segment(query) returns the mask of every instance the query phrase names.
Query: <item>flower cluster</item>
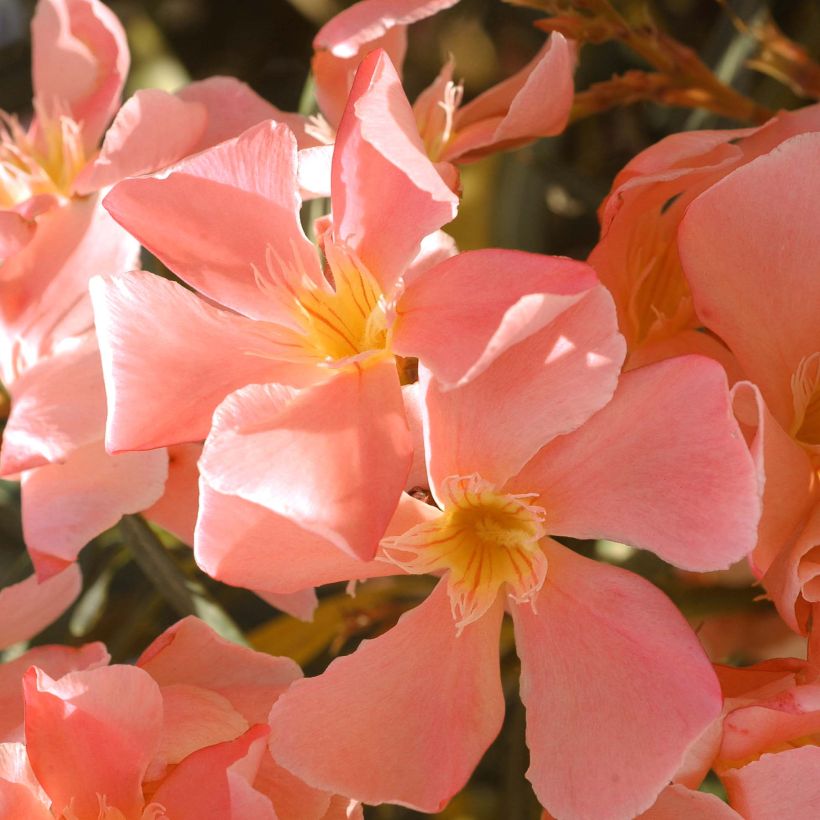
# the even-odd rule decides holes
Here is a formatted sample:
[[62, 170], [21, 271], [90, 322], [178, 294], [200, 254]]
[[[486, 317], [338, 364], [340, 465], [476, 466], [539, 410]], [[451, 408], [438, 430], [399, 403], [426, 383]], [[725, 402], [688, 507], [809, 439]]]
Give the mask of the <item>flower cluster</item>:
[[[455, 0], [360, 0], [318, 31], [312, 65], [318, 114], [283, 113], [237, 80], [215, 76], [172, 93], [146, 88], [120, 103], [129, 60], [122, 24], [100, 0], [39, 0], [32, 24], [34, 99], [31, 122], [4, 115], [0, 136], [0, 375], [11, 399], [0, 452], [0, 475], [20, 481], [22, 529], [35, 574], [0, 591], [0, 647], [18, 646], [59, 618], [81, 594], [80, 550], [122, 518], [190, 545], [197, 568], [216, 582], [251, 590], [285, 612], [309, 621], [327, 584], [346, 583], [350, 595], [393, 589], [392, 614], [357, 647], [304, 677], [296, 662], [230, 642], [193, 616], [168, 627], [133, 664], [111, 664], [102, 644], [34, 646], [0, 665], [0, 816], [71, 820], [307, 819], [364, 817], [363, 805], [390, 803], [434, 814], [466, 785], [519, 696], [526, 714], [527, 776], [546, 818], [811, 818], [820, 815], [820, 673], [815, 615], [820, 592], [820, 106], [778, 114], [754, 129], [676, 133], [639, 154], [620, 172], [600, 209], [601, 235], [587, 262], [508, 249], [459, 250], [445, 228], [460, 212], [462, 165], [562, 132], [572, 116], [577, 44], [556, 29], [523, 69], [466, 103], [452, 59], [411, 104], [401, 83], [408, 25], [451, 7]], [[648, 578], [583, 547], [609, 541], [653, 554], [679, 578], [729, 569], [760, 585], [788, 628], [808, 639], [808, 659], [779, 658], [745, 668], [713, 664], [680, 608]], [[729, 801], [698, 790], [709, 772]], [[326, 213], [308, 222], [304, 202], [326, 201]], [[138, 269], [150, 253], [163, 274]]]

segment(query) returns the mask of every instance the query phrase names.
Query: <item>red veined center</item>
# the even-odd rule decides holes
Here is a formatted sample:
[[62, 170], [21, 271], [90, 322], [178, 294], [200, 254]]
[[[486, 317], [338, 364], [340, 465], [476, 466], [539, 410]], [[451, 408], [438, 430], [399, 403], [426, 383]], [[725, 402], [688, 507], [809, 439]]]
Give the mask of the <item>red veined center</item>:
[[452, 476], [443, 482], [442, 490], [444, 509], [438, 518], [414, 527], [402, 536], [383, 540], [382, 546], [387, 557], [408, 572], [415, 574], [445, 571], [454, 615], [459, 629], [481, 617], [493, 604], [503, 587], [519, 603], [531, 601], [543, 585], [548, 562], [538, 542], [546, 534], [543, 509], [529, 504], [534, 496], [509, 494], [497, 491], [492, 484], [474, 474], [466, 477]]

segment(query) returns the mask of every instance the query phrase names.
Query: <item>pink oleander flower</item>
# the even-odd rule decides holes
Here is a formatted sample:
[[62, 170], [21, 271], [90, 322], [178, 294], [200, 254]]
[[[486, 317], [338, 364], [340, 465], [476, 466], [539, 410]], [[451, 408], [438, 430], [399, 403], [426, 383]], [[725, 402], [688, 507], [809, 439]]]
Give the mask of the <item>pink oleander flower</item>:
[[[258, 653], [222, 640], [197, 618], [187, 618], [165, 632], [142, 655], [135, 666], [106, 665], [107, 658], [100, 644], [73, 650], [61, 647], [40, 647], [0, 670], [0, 695], [25, 722], [22, 738], [13, 719], [6, 722], [0, 744], [0, 805], [7, 820], [89, 820], [94, 817], [109, 820], [238, 820], [329, 820], [362, 815], [348, 800], [311, 788], [278, 767], [266, 751], [266, 737], [276, 729], [267, 723], [271, 705], [301, 673], [295, 662]], [[21, 677], [24, 660], [29, 668]]]
[[[673, 605], [654, 586], [629, 572], [582, 557], [549, 537], [611, 538], [652, 550], [671, 563], [694, 570], [729, 566], [753, 547], [759, 503], [756, 469], [733, 416], [724, 371], [709, 359], [689, 356], [624, 375], [613, 397], [623, 350], [610, 297], [585, 268], [565, 260], [553, 260], [553, 288], [517, 302], [506, 290], [503, 273], [484, 271], [484, 286], [463, 290], [473, 273], [423, 278], [413, 298], [422, 309], [400, 314], [395, 334], [423, 346], [419, 366], [429, 482], [437, 507], [405, 497], [376, 560], [357, 563], [266, 510], [203, 484], [197, 553], [235, 582], [287, 593], [310, 584], [402, 573], [442, 575], [430, 598], [401, 618], [394, 628], [332, 663], [320, 677], [296, 683], [271, 712], [280, 732], [270, 743], [276, 761], [317, 787], [342, 791], [365, 803], [393, 802], [430, 812], [440, 810], [468, 777], [502, 725], [504, 706], [498, 667], [499, 626], [506, 606], [513, 619], [522, 671], [521, 691], [528, 713], [529, 776], [542, 803], [557, 816], [632, 817], [649, 807], [680, 765], [687, 747], [720, 713], [720, 695], [712, 668], [693, 634]], [[460, 292], [473, 293], [466, 311]]]
[[726, 348], [709, 335], [695, 331], [708, 323], [693, 303], [689, 280], [682, 270], [677, 237], [678, 227], [691, 202], [737, 168], [772, 151], [785, 140], [797, 134], [820, 130], [820, 105], [780, 114], [758, 129], [692, 132], [671, 135], [638, 155], [616, 177], [611, 192], [600, 208], [601, 238], [589, 260], [616, 301], [620, 327], [627, 340], [630, 367], [686, 352], [700, 352], [726, 362]]
[[[796, 631], [807, 632], [812, 609], [820, 600], [818, 551], [820, 547], [820, 313], [820, 283], [810, 272], [820, 266], [820, 243], [812, 226], [820, 217], [817, 193], [820, 177], [816, 158], [820, 145], [820, 133], [811, 131], [779, 142], [775, 148], [738, 168], [693, 201], [683, 218], [679, 237], [680, 259], [691, 289], [694, 307], [704, 324], [730, 349], [746, 378], [755, 385], [736, 386], [738, 415], [757, 436], [755, 447], [765, 474], [764, 503], [758, 543], [752, 557], [753, 567], [785, 621]], [[797, 113], [817, 118], [820, 106]], [[775, 199], [770, 195], [775, 188], [782, 193]]]
[[[551, 259], [502, 250], [455, 255], [435, 232], [455, 214], [456, 199], [424, 153], [396, 73], [383, 51], [363, 61], [335, 144], [330, 218], [321, 224], [320, 245], [325, 267], [300, 227], [296, 144], [289, 129], [268, 122], [178, 165], [158, 177], [123, 181], [105, 200], [110, 213], [198, 293], [144, 272], [97, 279], [91, 283], [109, 402], [107, 442], [112, 453], [207, 439], [200, 465], [204, 482], [213, 490], [263, 506], [305, 530], [321, 535], [349, 554], [370, 560], [394, 512], [412, 467], [413, 443], [404, 406], [411, 402], [414, 359], [447, 354], [451, 334], [465, 332], [462, 315], [471, 315], [474, 291], [495, 268], [505, 276], [494, 283], [500, 306], [480, 316], [481, 323], [508, 321], [510, 326], [482, 326], [489, 345], [509, 344], [519, 323], [545, 321], [540, 303], [555, 284]], [[430, 313], [440, 320], [435, 333], [409, 338], [395, 318]], [[422, 302], [431, 281], [460, 283], [462, 290], [445, 288], [435, 303]], [[576, 283], [568, 277], [566, 287], [566, 299], [574, 298]], [[505, 319], [502, 307], [513, 303], [517, 312]]]
[[[475, 160], [489, 153], [521, 146], [541, 137], [552, 136], [561, 132], [567, 124], [573, 97], [574, 46], [561, 35], [554, 33], [529, 63], [518, 72], [462, 106], [463, 87], [453, 80], [454, 65], [450, 59], [433, 84], [419, 95], [413, 107], [414, 116], [428, 154], [436, 162], [463, 163]], [[312, 69], [321, 117], [305, 125], [305, 134], [319, 142], [331, 140], [341, 118], [356, 70], [366, 54], [378, 48], [385, 49], [400, 73], [407, 45], [407, 25], [452, 7], [458, 0], [360, 0], [331, 19], [315, 36]]]

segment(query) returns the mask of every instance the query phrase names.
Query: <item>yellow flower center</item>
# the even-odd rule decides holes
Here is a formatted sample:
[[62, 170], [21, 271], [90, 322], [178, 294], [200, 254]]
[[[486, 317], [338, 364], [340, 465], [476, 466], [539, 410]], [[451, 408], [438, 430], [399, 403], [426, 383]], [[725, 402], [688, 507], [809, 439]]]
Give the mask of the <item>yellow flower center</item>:
[[14, 117], [0, 111], [0, 207], [12, 208], [37, 195], [70, 196], [73, 182], [87, 162], [79, 125], [66, 115], [47, 116], [38, 108], [36, 122], [36, 134], [26, 133]]
[[402, 536], [385, 539], [381, 547], [388, 558], [408, 572], [413, 574], [447, 572], [449, 592], [454, 616], [460, 629], [481, 617], [494, 603], [502, 587], [519, 603], [531, 601], [543, 585], [548, 562], [538, 542], [546, 534], [543, 509], [526, 503], [534, 496], [500, 493], [488, 482], [474, 474], [466, 477], [450, 477], [444, 481], [442, 489], [444, 510], [438, 518], [414, 527]]

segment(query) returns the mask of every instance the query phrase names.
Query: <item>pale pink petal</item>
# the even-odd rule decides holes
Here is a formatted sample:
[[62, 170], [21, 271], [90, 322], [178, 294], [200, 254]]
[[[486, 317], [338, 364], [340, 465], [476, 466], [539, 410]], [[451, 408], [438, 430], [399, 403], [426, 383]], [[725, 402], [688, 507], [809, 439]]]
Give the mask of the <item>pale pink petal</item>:
[[783, 620], [795, 631], [805, 635], [811, 628], [811, 604], [820, 601], [820, 503], [815, 499], [804, 518], [799, 519], [795, 530], [791, 530], [786, 536], [785, 543], [775, 556], [762, 579], [768, 595], [775, 604]]
[[180, 820], [277, 820], [269, 800], [251, 786], [265, 748], [265, 740], [269, 731], [267, 726], [257, 725], [237, 739], [200, 749], [181, 762], [165, 780], [153, 796], [153, 802], [161, 805], [168, 816]]
[[0, 777], [0, 815], [6, 820], [53, 820], [53, 816], [47, 807], [49, 803], [41, 801], [37, 793], [26, 785], [19, 783], [12, 783]]
[[730, 804], [747, 820], [775, 820], [786, 816], [793, 820], [815, 820], [820, 809], [820, 778], [816, 777], [820, 766], [820, 747], [811, 745], [782, 751], [776, 754], [765, 754], [759, 759], [737, 769], [731, 769], [723, 773], [721, 778], [727, 790]]
[[512, 609], [517, 649], [521, 662], [521, 696], [527, 711], [527, 743], [532, 761], [527, 774], [542, 805], [556, 817], [631, 818], [650, 807], [681, 764], [688, 747], [721, 712], [721, 694], [716, 676], [693, 632], [675, 606], [649, 582], [636, 575], [610, 565], [591, 561], [549, 540], [545, 542], [549, 564], [547, 579], [533, 606], [519, 604]]
[[0, 649], [31, 638], [55, 621], [77, 599], [82, 587], [82, 577], [78, 565], [70, 565], [60, 573], [40, 583], [34, 574], [23, 581], [0, 590]]
[[5, 427], [0, 455], [0, 474], [9, 475], [51, 462], [64, 462], [76, 449], [101, 440], [105, 426], [105, 394], [99, 356], [95, 341], [91, 338], [88, 343], [41, 360], [27, 370], [9, 386], [12, 400], [12, 409]]
[[129, 179], [118, 184], [105, 199], [105, 206], [113, 216], [182, 279], [208, 297], [247, 316], [259, 319], [282, 318], [284, 309], [271, 290], [276, 288], [272, 276], [306, 277], [319, 282], [320, 275], [315, 248], [305, 237], [299, 221], [296, 142], [288, 127], [268, 121], [255, 126], [238, 136], [179, 163], [160, 177]]
[[42, 0], [37, 5], [32, 24], [32, 66], [35, 97], [50, 114], [67, 110], [74, 119], [82, 124], [84, 142], [87, 152], [94, 149], [107, 123], [118, 107], [130, 60], [125, 33], [117, 16], [103, 3], [96, 0]]
[[636, 820], [743, 820], [741, 816], [715, 795], [693, 790], [676, 784], [667, 787], [662, 791], [654, 805], [647, 811], [641, 814]]
[[19, 252], [30, 240], [33, 236], [35, 231], [35, 223], [15, 211], [3, 209], [0, 213], [0, 260], [3, 260]]
[[[744, 431], [752, 433], [751, 451], [758, 465], [763, 485], [763, 508], [758, 530], [758, 541], [752, 556], [753, 569], [758, 576], [765, 574], [778, 557], [784, 557], [808, 518], [814, 501], [814, 471], [808, 453], [780, 427], [768, 410], [757, 388], [748, 382], [739, 382], [732, 389], [734, 411]], [[783, 608], [789, 610], [792, 601]]]
[[133, 667], [120, 665], [69, 673], [56, 681], [34, 667], [24, 676], [26, 740], [31, 765], [39, 781], [52, 800], [55, 815], [59, 816], [70, 806], [77, 817], [97, 817], [99, 808], [98, 795], [105, 795], [109, 805], [115, 806], [127, 817], [140, 815], [143, 805], [142, 778], [159, 742], [162, 719], [162, 701], [159, 688], [144, 671]]
[[316, 35], [313, 45], [316, 50], [327, 50], [338, 57], [349, 58], [359, 54], [363, 46], [384, 35], [390, 28], [407, 25], [433, 15], [456, 4], [459, 0], [360, 0], [331, 19]]
[[32, 666], [36, 666], [55, 679], [59, 678], [72, 671], [106, 666], [110, 658], [103, 643], [90, 643], [76, 648], [57, 645], [39, 646], [29, 650], [13, 660], [7, 661], [0, 665], [0, 742], [17, 741], [23, 740], [23, 726], [24, 712], [22, 678], [27, 669]]
[[136, 272], [108, 278], [95, 277], [90, 284], [108, 398], [107, 447], [114, 452], [204, 440], [210, 428], [213, 411], [230, 392], [252, 383], [280, 381], [291, 384], [309, 382], [315, 368], [279, 361], [284, 348], [280, 345], [281, 329], [220, 309], [180, 285], [150, 273]]
[[376, 278], [385, 293], [389, 293], [419, 251], [422, 239], [454, 218], [458, 201], [427, 157], [420, 139], [413, 114], [393, 65], [383, 51], [376, 51], [367, 56], [360, 65], [336, 139], [332, 172], [332, 205], [334, 238], [353, 249]]
[[[360, 51], [348, 57], [336, 56], [332, 51], [316, 46], [311, 63], [311, 70], [315, 83], [315, 93], [318, 106], [323, 118], [329, 126], [328, 131], [333, 134], [341, 121], [362, 55]], [[379, 49], [384, 50], [400, 74], [407, 48], [407, 31], [405, 26], [395, 26], [390, 28], [381, 36], [363, 45], [362, 51], [370, 52]]]
[[482, 373], [463, 386], [446, 390], [422, 367], [419, 380], [424, 391], [425, 443], [430, 481], [437, 491], [447, 476], [476, 473], [500, 487], [508, 478], [518, 472], [537, 451], [554, 438], [576, 429], [610, 400], [616, 388], [624, 350], [623, 340], [617, 330], [612, 300], [607, 291], [598, 285], [554, 317], [551, 322], [500, 354]]
[[444, 231], [440, 230], [428, 235], [422, 239], [420, 250], [403, 275], [404, 282], [407, 287], [420, 276], [446, 260], [458, 255], [458, 249], [454, 238]]
[[159, 749], [145, 778], [151, 781], [153, 771], [163, 774], [166, 766], [178, 764], [186, 757], [201, 748], [223, 742], [234, 740], [249, 729], [249, 724], [225, 697], [202, 687], [183, 684], [168, 684], [161, 686], [163, 713], [162, 734]]
[[303, 818], [325, 818], [331, 802], [331, 795], [311, 787], [291, 773], [274, 762], [271, 756], [268, 754], [263, 756], [259, 770], [253, 784], [256, 789], [266, 795], [273, 804], [278, 820], [303, 820]]
[[136, 513], [152, 505], [161, 496], [167, 475], [167, 453], [163, 450], [112, 456], [106, 453], [100, 440], [77, 450], [64, 463], [46, 465], [27, 472], [22, 477], [22, 514], [23, 534], [38, 576], [45, 579], [73, 561], [86, 543], [118, 522], [122, 515]]
[[731, 399], [722, 368], [711, 359], [686, 355], [624, 374], [612, 401], [578, 430], [547, 445], [508, 485], [513, 491], [538, 492], [548, 515], [550, 533], [581, 538], [604, 538], [648, 549], [680, 568], [698, 571], [725, 568], [751, 551], [755, 543], [760, 510], [758, 472], [732, 413]]
[[212, 690], [226, 699], [250, 724], [265, 722], [272, 703], [295, 680], [302, 675], [297, 663], [288, 658], [272, 656], [240, 646], [221, 637], [202, 621], [193, 617], [187, 617], [168, 629], [145, 650], [137, 662], [161, 686], [184, 684]]
[[39, 218], [36, 235], [21, 252], [5, 262], [0, 270], [0, 332], [5, 338], [0, 354], [5, 380], [11, 382], [16, 367], [29, 366], [46, 353], [60, 340], [90, 330], [94, 324], [88, 294], [88, 281], [94, 274], [108, 274], [133, 268], [138, 259], [139, 244], [112, 220], [101, 206], [98, 196], [91, 196], [51, 210]]
[[168, 447], [168, 476], [162, 497], [143, 513], [146, 518], [174, 535], [184, 543], [192, 546], [194, 542], [194, 534], [199, 504], [199, 474], [197, 463], [202, 451], [202, 444], [187, 444]]
[[266, 120], [273, 120], [284, 123], [294, 131], [301, 146], [304, 132], [305, 118], [300, 115], [283, 112], [261, 97], [246, 84], [233, 77], [215, 76], [188, 85], [178, 91], [176, 96], [185, 101], [203, 105], [207, 112], [206, 128], [195, 149], [199, 151], [235, 137], [252, 127]]
[[[263, 507], [236, 496], [220, 494], [203, 481], [200, 486], [201, 500], [195, 540], [195, 554], [198, 565], [211, 576], [226, 583], [277, 596], [298, 594], [303, 590], [328, 583], [394, 575], [400, 573], [395, 564], [382, 560], [361, 561], [346, 554], [324, 539], [299, 527], [296, 523]], [[386, 530], [385, 535], [397, 535], [439, 513], [435, 508], [402, 494], [396, 512]]]
[[362, 643], [353, 654], [334, 660], [321, 676], [298, 682], [276, 703], [269, 718], [272, 729], [270, 745], [274, 759], [315, 787], [370, 803], [394, 802], [428, 812], [440, 811], [463, 785], [502, 726], [504, 706], [498, 667], [498, 641], [502, 607], [500, 603], [457, 636], [445, 584], [441, 582], [425, 602], [405, 614], [389, 632]]
[[[255, 590], [256, 594], [275, 608], [305, 622], [311, 622], [319, 601], [313, 588], [309, 588], [290, 593], [278, 593]], [[251, 502], [242, 502], [249, 505]], [[271, 516], [276, 514], [267, 513]], [[241, 502], [241, 499], [236, 499]]]
[[368, 561], [372, 558], [397, 505], [412, 462], [412, 441], [404, 414], [402, 396], [393, 360], [383, 359], [345, 370], [320, 383], [297, 393], [275, 385], [252, 385], [229, 396], [219, 407], [199, 465], [204, 479], [217, 491], [260, 504], [328, 540], [350, 554]]
[[456, 136], [443, 153], [442, 159], [453, 162], [477, 159], [488, 151], [498, 147], [519, 145], [537, 138], [558, 134], [566, 127], [574, 94], [573, 74], [575, 65], [575, 47], [558, 32], [552, 34], [533, 60], [513, 76], [493, 87], [457, 111], [454, 124]]
[[303, 200], [320, 197], [330, 197], [332, 161], [334, 147], [330, 145], [320, 145], [299, 150], [298, 159], [298, 179], [301, 196]]
[[[820, 259], [820, 239], [812, 226], [820, 220], [820, 203], [816, 195], [820, 179], [820, 168], [814, 160], [820, 147], [820, 133], [792, 137], [770, 153], [743, 166], [709, 189], [690, 206], [682, 223], [679, 236], [681, 260], [693, 292], [696, 310], [704, 323], [724, 340], [738, 359], [748, 378], [759, 386], [772, 414], [788, 431], [794, 415], [791, 378], [803, 358], [820, 351], [820, 324], [817, 320], [817, 305], [820, 301], [820, 278], [805, 275]], [[775, 203], [770, 194], [775, 188], [784, 193]]]
[[98, 156], [85, 167], [75, 182], [75, 189], [80, 195], [101, 189], [130, 176], [153, 172], [181, 159], [197, 147], [204, 133], [208, 116], [204, 106], [195, 102], [188, 103], [169, 93], [156, 89], [140, 89], [120, 109], [105, 136]]
[[406, 482], [405, 490], [409, 492], [418, 487], [427, 488], [428, 482], [425, 453], [423, 420], [423, 397], [420, 382], [402, 385], [402, 395], [404, 402], [405, 413], [413, 442], [413, 461]]
[[[492, 249], [465, 252], [446, 259], [414, 279], [397, 303], [397, 317], [393, 330], [393, 350], [401, 355], [418, 357], [446, 387], [463, 384], [481, 373], [498, 355], [549, 323], [582, 298], [598, 284], [590, 266], [567, 259], [509, 250]], [[614, 325], [614, 316], [606, 325]]]

